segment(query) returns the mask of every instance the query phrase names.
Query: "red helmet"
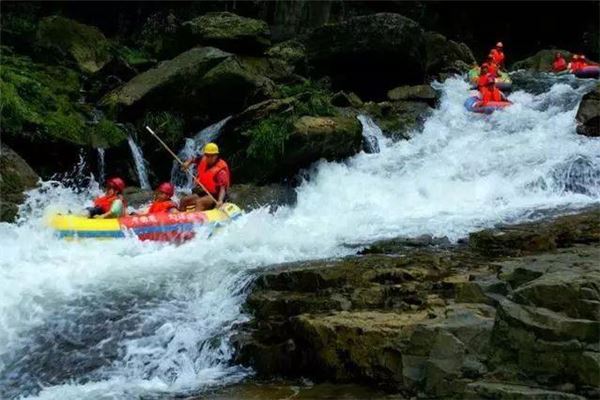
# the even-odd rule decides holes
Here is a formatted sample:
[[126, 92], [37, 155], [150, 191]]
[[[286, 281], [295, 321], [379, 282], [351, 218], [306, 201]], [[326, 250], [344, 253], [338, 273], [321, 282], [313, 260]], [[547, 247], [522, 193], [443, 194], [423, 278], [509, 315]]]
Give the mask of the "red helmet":
[[117, 192], [122, 193], [126, 186], [125, 182], [121, 178], [117, 177], [109, 178], [106, 182], [106, 186], [115, 189]]
[[494, 85], [495, 83], [495, 77], [491, 74], [487, 74], [486, 77], [487, 80], [486, 83], [487, 86]]
[[579, 56], [580, 59], [585, 60], [586, 58], [586, 56], [582, 54]]
[[503, 48], [503, 43], [501, 42], [497, 42], [496, 47], [501, 48]]
[[172, 183], [168, 182], [163, 182], [158, 186], [156, 190], [159, 192], [163, 193], [170, 197], [174, 196], [175, 189], [174, 185]]

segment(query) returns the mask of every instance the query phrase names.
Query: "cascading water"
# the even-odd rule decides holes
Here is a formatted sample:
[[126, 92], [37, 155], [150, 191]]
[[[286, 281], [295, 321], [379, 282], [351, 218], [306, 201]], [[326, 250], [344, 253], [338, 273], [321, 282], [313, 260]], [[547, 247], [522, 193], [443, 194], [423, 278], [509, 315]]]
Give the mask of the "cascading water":
[[[230, 115], [224, 119], [213, 124], [201, 130], [192, 138], [187, 138], [184, 145], [178, 154], [178, 157], [183, 160], [189, 159], [198, 154], [204, 146], [207, 143], [215, 141], [220, 136], [221, 130], [223, 127], [231, 117]], [[190, 191], [193, 186], [193, 180], [191, 176], [181, 170], [179, 164], [174, 161], [171, 173], [171, 182], [175, 184], [178, 188]]]
[[128, 143], [131, 150], [132, 156], [134, 161], [139, 182], [141, 188], [146, 190], [150, 190], [150, 186], [146, 166], [146, 162], [143, 156], [143, 153], [141, 149], [137, 144], [131, 135], [128, 135]]
[[103, 183], [106, 177], [105, 174], [105, 149], [103, 148], [97, 148], [98, 158], [99, 179], [99, 183]]
[[[467, 83], [452, 78], [439, 86], [443, 93], [440, 106], [426, 122], [423, 130], [408, 141], [396, 142], [380, 137], [378, 154], [361, 153], [341, 163], [320, 162], [298, 189], [298, 201], [294, 207], [281, 207], [271, 214], [264, 208], [249, 212], [209, 240], [199, 238], [180, 246], [139, 242], [135, 240], [64, 242], [52, 237], [36, 215], [20, 225], [0, 223], [0, 398], [27, 396], [50, 399], [146, 398], [197, 394], [210, 387], [240, 380], [250, 372], [230, 363], [232, 350], [228, 342], [236, 324], [246, 318], [241, 309], [247, 286], [256, 271], [281, 262], [344, 256], [358, 250], [353, 245], [383, 238], [429, 234], [457, 239], [469, 232], [503, 222], [520, 221], [600, 203], [600, 141], [575, 134], [576, 103], [591, 84], [573, 81], [554, 84], [546, 94], [513, 93], [514, 106], [489, 116], [470, 114], [462, 106], [467, 94]], [[55, 183], [50, 188], [31, 192], [27, 203], [51, 204], [56, 211], [74, 210], [90, 197], [87, 193], [75, 193]], [[370, 120], [361, 118], [366, 127]]]

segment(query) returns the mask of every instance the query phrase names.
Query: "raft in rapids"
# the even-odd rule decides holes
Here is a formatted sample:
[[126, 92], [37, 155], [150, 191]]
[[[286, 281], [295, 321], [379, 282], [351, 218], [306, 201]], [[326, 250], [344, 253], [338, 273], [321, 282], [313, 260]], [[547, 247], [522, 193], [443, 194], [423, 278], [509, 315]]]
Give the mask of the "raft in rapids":
[[58, 214], [52, 215], [48, 220], [48, 224], [60, 238], [70, 239], [87, 238], [105, 239], [122, 238], [129, 236], [136, 236], [141, 240], [165, 241], [176, 242], [188, 240], [194, 237], [196, 229], [202, 226], [218, 227], [240, 216], [242, 212], [239, 207], [231, 203], [227, 203], [220, 209], [216, 209], [200, 212], [172, 213], [166, 213], [138, 216], [128, 216], [110, 219], [95, 219], [73, 214], [66, 215]]
[[490, 114], [497, 110], [501, 110], [513, 103], [507, 101], [493, 102], [489, 102], [484, 106], [480, 105], [481, 99], [475, 96], [471, 96], [465, 101], [464, 106], [468, 111], [477, 113]]
[[590, 65], [582, 68], [574, 72], [574, 75], [579, 78], [593, 78], [598, 79], [600, 75], [600, 66], [593, 65]]

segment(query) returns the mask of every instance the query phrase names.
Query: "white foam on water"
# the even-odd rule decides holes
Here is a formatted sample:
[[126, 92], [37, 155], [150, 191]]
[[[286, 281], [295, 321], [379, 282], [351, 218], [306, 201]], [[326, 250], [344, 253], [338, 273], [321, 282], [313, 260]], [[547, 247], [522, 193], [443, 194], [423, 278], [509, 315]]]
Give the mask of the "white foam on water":
[[128, 143], [131, 151], [135, 166], [138, 177], [138, 181], [141, 188], [146, 190], [150, 190], [150, 185], [146, 166], [147, 162], [144, 158], [142, 150], [135, 141], [133, 137], [130, 134], [128, 137]]
[[[266, 208], [249, 212], [207, 241], [205, 235], [180, 246], [133, 240], [67, 242], [56, 239], [43, 226], [38, 205], [52, 205], [52, 210], [74, 211], [92, 197], [88, 191], [77, 194], [55, 183], [45, 190], [32, 192], [19, 224], [0, 224], [0, 397], [30, 396], [44, 399], [131, 398], [198, 393], [212, 386], [235, 382], [250, 372], [231, 363], [232, 350], [229, 340], [239, 322], [247, 318], [240, 309], [254, 272], [282, 262], [344, 256], [357, 250], [349, 245], [384, 238], [430, 234], [455, 240], [475, 230], [503, 222], [527, 220], [549, 210], [565, 210], [597, 204], [600, 199], [600, 140], [575, 135], [575, 105], [571, 98], [580, 99], [586, 88], [559, 84], [539, 96], [519, 91], [510, 96], [516, 105], [488, 116], [471, 114], [462, 105], [468, 93], [466, 82], [453, 78], [438, 86], [444, 92], [438, 108], [411, 140], [395, 143], [376, 132], [380, 153], [361, 153], [343, 162], [320, 162], [312, 168], [306, 181], [298, 189], [298, 202], [292, 207], [280, 207], [272, 215]], [[372, 121], [361, 116], [361, 122], [369, 127]]]

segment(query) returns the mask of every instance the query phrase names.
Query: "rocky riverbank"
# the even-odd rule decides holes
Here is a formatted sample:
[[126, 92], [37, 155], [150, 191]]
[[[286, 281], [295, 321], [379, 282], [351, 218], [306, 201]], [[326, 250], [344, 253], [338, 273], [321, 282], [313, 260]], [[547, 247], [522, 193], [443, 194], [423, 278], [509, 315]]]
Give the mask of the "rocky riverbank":
[[236, 341], [237, 361], [254, 368], [259, 376], [302, 376], [318, 381], [361, 382], [393, 392], [421, 398], [579, 399], [599, 397], [600, 366], [600, 213], [597, 209], [550, 220], [504, 227], [474, 233], [462, 243], [453, 246], [446, 241], [427, 238], [381, 242], [366, 248], [361, 256], [281, 266], [260, 275], [245, 304], [255, 319], [241, 327]]

